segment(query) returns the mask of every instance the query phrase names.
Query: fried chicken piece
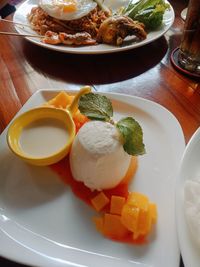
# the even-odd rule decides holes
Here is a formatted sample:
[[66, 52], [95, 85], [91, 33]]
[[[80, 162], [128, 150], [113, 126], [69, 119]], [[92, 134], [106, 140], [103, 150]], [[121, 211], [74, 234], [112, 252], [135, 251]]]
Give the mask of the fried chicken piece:
[[126, 16], [113, 16], [108, 18], [101, 24], [101, 25], [98, 32], [97, 39], [98, 43], [103, 43], [117, 45], [121, 45], [126, 37], [129, 36], [135, 35], [139, 40], [142, 40], [146, 38], [147, 34], [144, 29], [144, 25], [143, 24], [136, 21], [134, 21], [130, 18]]

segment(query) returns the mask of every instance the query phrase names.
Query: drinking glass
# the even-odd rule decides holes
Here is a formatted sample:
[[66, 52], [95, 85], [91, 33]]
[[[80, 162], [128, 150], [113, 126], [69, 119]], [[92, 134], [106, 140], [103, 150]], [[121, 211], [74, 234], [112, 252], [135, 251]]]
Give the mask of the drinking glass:
[[194, 73], [198, 75], [200, 74], [200, 0], [190, 0], [189, 2], [187, 14], [184, 28], [181, 43], [179, 49], [178, 61], [181, 66], [186, 70], [190, 72]]

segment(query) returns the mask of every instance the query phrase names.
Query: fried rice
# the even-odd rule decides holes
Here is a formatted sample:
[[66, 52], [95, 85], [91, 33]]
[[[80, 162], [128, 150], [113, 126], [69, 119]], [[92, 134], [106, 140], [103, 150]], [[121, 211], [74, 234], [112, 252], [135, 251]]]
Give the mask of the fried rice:
[[105, 19], [109, 17], [109, 14], [105, 11], [102, 10], [97, 7], [93, 10], [87, 15], [79, 19], [67, 21], [61, 20], [56, 19], [48, 15], [42, 8], [38, 7], [33, 7], [28, 17], [28, 19], [31, 24], [32, 28], [41, 35], [43, 35], [48, 31], [50, 31], [58, 33], [63, 32], [69, 34], [75, 34], [78, 32], [87, 32], [94, 38], [97, 36], [99, 27]]

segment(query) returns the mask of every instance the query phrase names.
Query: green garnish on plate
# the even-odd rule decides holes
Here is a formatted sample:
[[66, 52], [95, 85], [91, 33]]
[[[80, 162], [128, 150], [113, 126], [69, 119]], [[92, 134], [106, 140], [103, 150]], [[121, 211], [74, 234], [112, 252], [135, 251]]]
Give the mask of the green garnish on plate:
[[82, 96], [79, 101], [79, 108], [80, 112], [89, 118], [89, 119], [94, 120], [108, 121], [109, 122], [111, 117], [113, 116], [113, 110], [111, 101], [105, 96], [102, 96], [97, 94], [91, 93], [89, 93]]
[[166, 10], [170, 8], [170, 5], [163, 0], [141, 0], [135, 3], [131, 0], [128, 5], [122, 12], [123, 14], [128, 16], [132, 19], [143, 23], [144, 24], [146, 29], [150, 31], [158, 29], [162, 24], [163, 18], [163, 16]]

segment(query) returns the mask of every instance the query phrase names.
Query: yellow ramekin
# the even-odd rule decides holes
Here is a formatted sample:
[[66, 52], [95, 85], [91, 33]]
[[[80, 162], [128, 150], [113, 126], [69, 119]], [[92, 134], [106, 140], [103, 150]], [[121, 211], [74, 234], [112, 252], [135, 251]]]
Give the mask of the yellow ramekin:
[[[28, 111], [17, 117], [11, 124], [8, 130], [7, 135], [7, 142], [10, 149], [13, 153], [23, 160], [33, 165], [44, 166], [50, 165], [59, 161], [67, 155], [69, 151], [75, 136], [75, 125], [72, 117], [73, 113], [77, 110], [78, 101], [81, 95], [88, 93], [91, 91], [90, 87], [86, 86], [79, 91], [75, 97], [74, 100], [68, 109], [66, 110], [50, 107], [39, 107]], [[66, 138], [66, 142], [62, 148], [58, 151], [45, 157], [37, 157], [31, 156], [25, 153], [22, 149], [20, 145], [20, 137], [23, 129], [32, 123], [38, 120], [43, 120], [41, 119], [57, 120], [62, 122], [66, 128], [68, 134], [68, 138]]]
[[[7, 142], [9, 147], [13, 153], [22, 159], [31, 164], [36, 165], [43, 166], [52, 164], [57, 162], [63, 158], [68, 154], [70, 147], [75, 136], [75, 126], [72, 118], [70, 114], [66, 111], [49, 107], [40, 107], [28, 111], [24, 113], [20, 116], [16, 118], [10, 126], [8, 130], [7, 137]], [[62, 149], [53, 154], [51, 154], [46, 157], [33, 157], [25, 153], [21, 148], [19, 140], [22, 132], [25, 127], [34, 122], [38, 120], [43, 120], [41, 119], [46, 119], [50, 120], [55, 119], [62, 122], [68, 134], [68, 138], [66, 138], [66, 142], [62, 148]]]

